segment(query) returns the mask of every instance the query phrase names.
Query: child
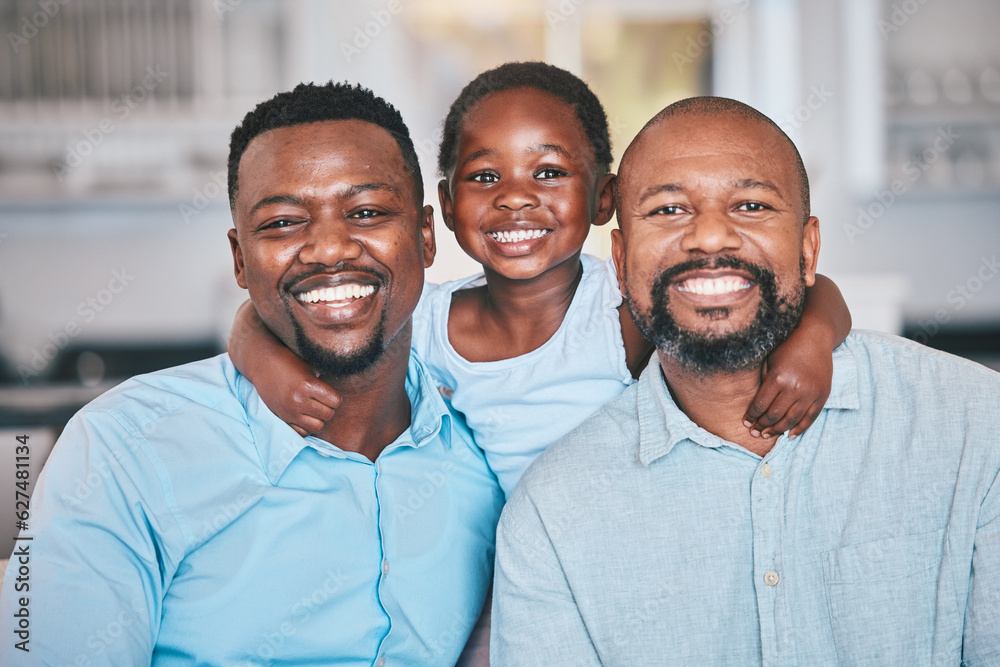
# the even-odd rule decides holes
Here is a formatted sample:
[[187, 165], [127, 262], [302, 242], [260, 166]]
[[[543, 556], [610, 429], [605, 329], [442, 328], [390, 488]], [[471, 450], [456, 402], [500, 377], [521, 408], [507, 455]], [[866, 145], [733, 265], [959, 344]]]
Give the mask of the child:
[[[427, 284], [413, 318], [412, 344], [457, 410], [462, 411], [507, 495], [533, 459], [610, 399], [621, 393], [641, 371], [653, 350], [637, 330], [622, 299], [613, 264], [580, 253], [590, 226], [607, 224], [613, 213], [612, 159], [605, 112], [593, 92], [577, 76], [545, 63], [509, 63], [481, 74], [462, 91], [447, 115], [439, 156], [441, 213], [464, 251], [483, 265], [484, 274], [438, 286]], [[754, 436], [771, 437], [792, 427], [791, 438], [805, 430], [814, 421], [830, 390], [833, 352], [850, 330], [850, 316], [835, 285], [823, 277], [808, 291], [801, 326], [769, 356], [760, 390], [748, 410], [744, 424]], [[243, 305], [236, 326], [250, 326], [250, 339], [231, 338], [230, 352], [237, 367], [254, 383], [266, 404], [301, 434], [319, 430], [340, 399], [309, 367], [254, 320], [253, 306]]]

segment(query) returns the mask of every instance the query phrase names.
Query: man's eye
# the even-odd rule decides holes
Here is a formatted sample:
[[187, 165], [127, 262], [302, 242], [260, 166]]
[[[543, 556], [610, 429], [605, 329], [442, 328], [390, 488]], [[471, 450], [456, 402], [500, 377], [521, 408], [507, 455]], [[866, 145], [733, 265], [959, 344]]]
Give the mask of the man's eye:
[[740, 210], [748, 212], [758, 212], [767, 210], [771, 209], [768, 206], [759, 202], [744, 202], [737, 207], [737, 210]]
[[565, 171], [555, 168], [543, 168], [536, 173], [535, 177], [541, 179], [552, 179], [561, 177], [566, 175]]
[[499, 177], [495, 173], [489, 172], [481, 172], [475, 174], [471, 176], [469, 180], [481, 183], [494, 183], [498, 181]]
[[682, 213], [681, 207], [677, 205], [667, 205], [657, 209], [652, 212], [653, 215], [676, 215]]
[[372, 209], [364, 208], [366, 209], [361, 209], [352, 213], [347, 217], [357, 219], [369, 219], [377, 217], [383, 214], [380, 211]]
[[302, 221], [295, 219], [286, 219], [282, 219], [274, 220], [262, 226], [261, 229], [280, 229], [287, 228], [300, 223]]

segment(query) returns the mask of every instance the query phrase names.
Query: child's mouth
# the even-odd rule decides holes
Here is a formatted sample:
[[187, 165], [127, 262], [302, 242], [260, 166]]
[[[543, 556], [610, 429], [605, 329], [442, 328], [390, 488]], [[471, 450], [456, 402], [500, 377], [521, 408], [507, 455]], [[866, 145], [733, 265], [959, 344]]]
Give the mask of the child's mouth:
[[552, 230], [542, 229], [522, 229], [520, 230], [489, 232], [487, 234], [499, 243], [517, 243], [540, 238], [548, 234]]

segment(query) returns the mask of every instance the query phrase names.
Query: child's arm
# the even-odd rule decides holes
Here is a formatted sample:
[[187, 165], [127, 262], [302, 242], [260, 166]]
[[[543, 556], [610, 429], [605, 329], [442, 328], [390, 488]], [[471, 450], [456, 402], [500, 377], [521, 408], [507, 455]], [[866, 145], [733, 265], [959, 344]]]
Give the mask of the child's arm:
[[801, 321], [786, 341], [772, 351], [763, 368], [761, 385], [746, 413], [744, 423], [755, 436], [771, 437], [790, 429], [788, 437], [794, 437], [804, 432], [818, 417], [830, 393], [833, 372], [832, 351], [842, 343], [850, 331], [852, 323], [850, 312], [837, 286], [828, 278], [817, 274], [815, 285], [806, 289], [806, 301]]
[[248, 300], [238, 310], [228, 344], [228, 352], [236, 368], [253, 383], [266, 406], [302, 436], [319, 431], [332, 416], [341, 399], [335, 390], [317, 378], [309, 366], [275, 337], [259, 317], [252, 303]]

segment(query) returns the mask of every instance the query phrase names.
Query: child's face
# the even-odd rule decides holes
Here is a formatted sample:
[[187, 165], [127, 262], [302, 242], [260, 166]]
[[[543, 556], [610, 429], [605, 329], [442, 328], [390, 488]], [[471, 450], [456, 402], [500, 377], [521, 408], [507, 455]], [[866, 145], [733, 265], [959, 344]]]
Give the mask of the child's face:
[[536, 278], [552, 268], [577, 260], [591, 224], [603, 224], [610, 216], [610, 195], [605, 207], [600, 196], [611, 177], [597, 178], [592, 147], [571, 105], [555, 96], [532, 88], [519, 88], [491, 94], [479, 101], [464, 117], [458, 137], [456, 166], [449, 180], [439, 187], [443, 217], [464, 251], [483, 265], [485, 270], [513, 280]]

